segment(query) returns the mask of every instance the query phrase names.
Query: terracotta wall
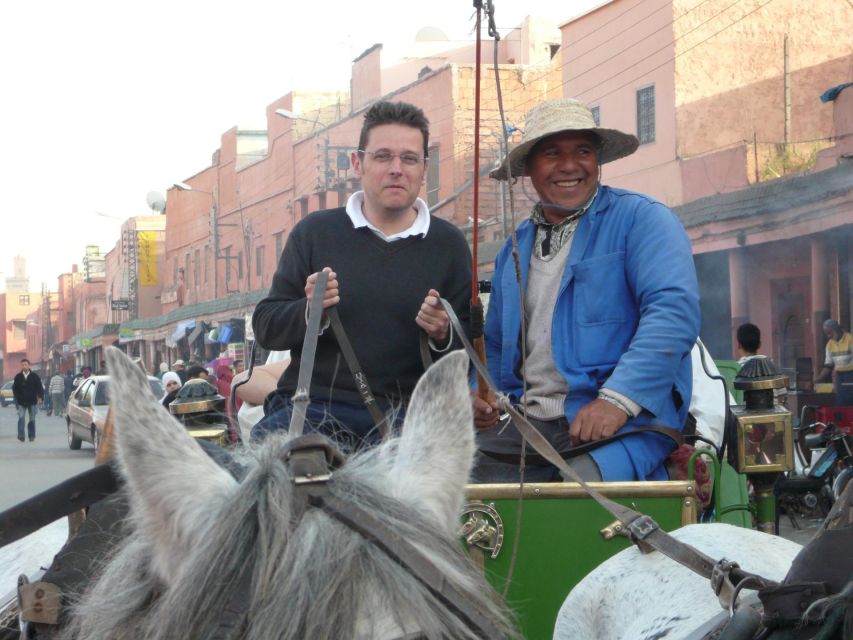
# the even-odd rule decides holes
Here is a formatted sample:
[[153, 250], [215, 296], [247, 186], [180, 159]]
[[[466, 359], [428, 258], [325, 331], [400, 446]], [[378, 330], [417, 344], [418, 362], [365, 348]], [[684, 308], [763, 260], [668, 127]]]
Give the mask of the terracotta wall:
[[[605, 166], [603, 176], [607, 183], [645, 192], [672, 206], [706, 195], [744, 187], [744, 181], [764, 180], [809, 168], [820, 150], [833, 142], [828, 139], [833, 133], [832, 106], [820, 102], [818, 96], [831, 86], [853, 79], [853, 48], [850, 43], [849, 26], [853, 20], [853, 5], [832, 0], [804, 3], [799, 0], [750, 1], [732, 3], [728, 0], [655, 0], [639, 3], [615, 0], [563, 26], [562, 70], [564, 93], [600, 108], [602, 125], [636, 133], [636, 89], [654, 84], [656, 101], [656, 140], [630, 157]], [[784, 142], [784, 40], [787, 33], [791, 105], [788, 149], [778, 146]], [[680, 162], [699, 156], [705, 160], [683, 170]], [[722, 151], [723, 157], [709, 160], [707, 155]], [[746, 152], [731, 150], [746, 145]]]
[[787, 33], [791, 79], [791, 141], [805, 141], [827, 136], [832, 129], [832, 106], [817, 100], [826, 88], [852, 79], [853, 48], [850, 38], [850, 26], [853, 22], [853, 5], [833, 0], [806, 2], [799, 0], [776, 0], [766, 3], [755, 0], [733, 4], [727, 0], [674, 0], [674, 13], [682, 16], [674, 23], [679, 153], [685, 156], [703, 153], [743, 140], [751, 140], [754, 130], [761, 142], [782, 142], [784, 134], [784, 41]]
[[607, 184], [642, 191], [672, 206], [683, 202], [680, 169], [676, 163], [675, 96], [675, 73], [673, 33], [673, 12], [671, 0], [650, 0], [640, 3], [617, 0], [562, 26], [562, 75], [563, 95], [580, 99], [589, 105], [599, 107], [601, 126], [637, 134], [636, 92], [643, 87], [655, 86], [655, 141], [641, 146], [632, 156], [603, 166], [603, 179]]

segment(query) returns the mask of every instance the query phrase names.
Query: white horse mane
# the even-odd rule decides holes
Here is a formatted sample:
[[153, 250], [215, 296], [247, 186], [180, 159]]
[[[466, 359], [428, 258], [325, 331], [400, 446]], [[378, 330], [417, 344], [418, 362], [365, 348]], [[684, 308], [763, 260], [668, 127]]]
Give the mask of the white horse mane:
[[[108, 349], [107, 360], [113, 391], [118, 459], [130, 504], [130, 534], [77, 605], [63, 637], [76, 640], [114, 638], [207, 638], [213, 636], [254, 639], [341, 638], [399, 638], [416, 632], [427, 638], [473, 638], [477, 635], [416, 579], [380, 549], [319, 509], [309, 508], [298, 522], [292, 522], [292, 479], [281, 457], [285, 437], [272, 437], [260, 447], [249, 448], [239, 460], [247, 471], [241, 482], [211, 460], [177, 422], [147, 392], [143, 374], [118, 349]], [[515, 636], [509, 611], [460, 548], [455, 532], [474, 453], [473, 425], [467, 379], [467, 358], [462, 352], [443, 357], [420, 381], [410, 403], [401, 436], [352, 457], [329, 480], [329, 492], [368, 511], [421, 550], [440, 568], [448, 582], [489, 615], [507, 637]], [[220, 613], [228, 607], [244, 567], [251, 571], [251, 591], [245, 624], [221, 636]]]

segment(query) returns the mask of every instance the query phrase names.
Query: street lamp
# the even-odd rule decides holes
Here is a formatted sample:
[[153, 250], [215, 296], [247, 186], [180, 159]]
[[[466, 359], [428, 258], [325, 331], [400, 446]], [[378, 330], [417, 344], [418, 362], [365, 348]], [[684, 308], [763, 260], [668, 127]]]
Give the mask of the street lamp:
[[303, 117], [288, 110], [279, 108], [274, 112], [278, 115], [290, 120], [300, 120], [312, 123], [312, 128], [311, 133], [313, 134], [316, 128], [319, 123], [319, 111], [317, 112], [317, 116], [314, 120]]

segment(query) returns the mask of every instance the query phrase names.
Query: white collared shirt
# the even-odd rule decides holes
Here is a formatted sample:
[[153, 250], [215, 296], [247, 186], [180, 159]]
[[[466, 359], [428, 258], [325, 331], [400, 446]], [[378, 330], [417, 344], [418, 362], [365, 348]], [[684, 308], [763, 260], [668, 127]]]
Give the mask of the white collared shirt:
[[426, 204], [421, 198], [416, 198], [414, 204], [417, 214], [414, 223], [408, 228], [400, 232], [391, 235], [387, 235], [368, 221], [363, 212], [364, 191], [357, 191], [349, 197], [346, 206], [346, 212], [353, 224], [354, 228], [368, 227], [376, 235], [385, 241], [389, 242], [408, 237], [418, 235], [426, 236], [430, 223], [430, 214]]

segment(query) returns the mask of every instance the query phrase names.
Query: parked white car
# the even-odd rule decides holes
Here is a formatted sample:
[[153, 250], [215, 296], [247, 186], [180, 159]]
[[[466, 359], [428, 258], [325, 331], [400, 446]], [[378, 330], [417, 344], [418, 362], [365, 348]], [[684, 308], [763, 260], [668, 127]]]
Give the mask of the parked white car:
[[[109, 388], [110, 378], [105, 374], [84, 379], [69, 398], [67, 407], [66, 416], [68, 444], [70, 449], [75, 450], [80, 449], [82, 441], [91, 442], [97, 451], [99, 447], [109, 408]], [[164, 394], [162, 383], [157, 378], [149, 376], [148, 380], [151, 391], [158, 399]]]

